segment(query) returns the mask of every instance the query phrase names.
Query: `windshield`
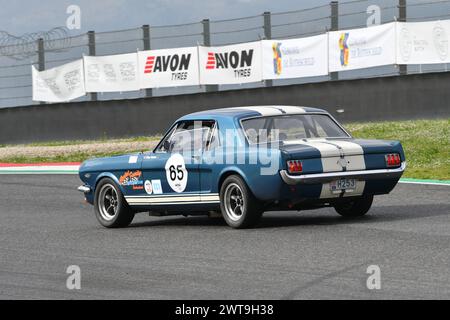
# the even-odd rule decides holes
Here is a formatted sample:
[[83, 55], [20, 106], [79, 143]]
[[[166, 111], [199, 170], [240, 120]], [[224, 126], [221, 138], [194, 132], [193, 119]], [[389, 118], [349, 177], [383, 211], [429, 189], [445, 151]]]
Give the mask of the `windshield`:
[[275, 141], [289, 141], [302, 139], [319, 138], [348, 138], [349, 136], [331, 117], [325, 114], [301, 114], [297, 115], [290, 115], [263, 117], [248, 119], [242, 121], [243, 128], [250, 143], [254, 144]]

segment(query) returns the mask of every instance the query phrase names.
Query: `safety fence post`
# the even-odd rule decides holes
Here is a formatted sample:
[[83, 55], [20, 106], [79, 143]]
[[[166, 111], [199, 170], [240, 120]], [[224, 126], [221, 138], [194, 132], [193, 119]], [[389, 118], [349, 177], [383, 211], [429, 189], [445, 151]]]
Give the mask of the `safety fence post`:
[[[204, 19], [202, 20], [203, 30], [203, 45], [206, 46], [211, 46], [210, 27], [210, 20], [208, 19]], [[206, 85], [205, 88], [206, 92], [211, 92], [218, 91], [219, 89], [218, 85]]]
[[[40, 71], [44, 71], [45, 69], [45, 57], [44, 40], [43, 38], [39, 38], [37, 41], [38, 60], [38, 70]], [[46, 103], [41, 101], [40, 104], [44, 104]]]
[[[151, 49], [150, 36], [150, 29], [149, 25], [144, 25], [142, 26], [143, 40], [143, 46], [144, 50], [149, 50]], [[151, 88], [147, 88], [146, 90], [145, 88], [145, 97], [152, 97], [153, 93]]]
[[[89, 31], [87, 32], [88, 38], [88, 44], [89, 56], [94, 56], [96, 55], [95, 36], [95, 31]], [[91, 94], [90, 92], [91, 101], [97, 101], [98, 99], [97, 94], [96, 92], [92, 92]]]
[[[263, 13], [264, 25], [264, 33], [265, 39], [270, 40], [272, 37], [271, 17], [271, 13], [266, 11], [266, 12]], [[273, 85], [273, 80], [267, 79], [269, 80], [265, 80], [265, 86], [268, 87], [272, 87]]]
[[[331, 27], [330, 31], [337, 31], [339, 28], [339, 8], [338, 1], [332, 1], [330, 2], [331, 14], [331, 23], [330, 27]], [[339, 76], [338, 72], [330, 72], [330, 80], [338, 80]]]
[[[407, 5], [406, 0], [399, 0], [398, 5], [398, 12], [399, 16], [398, 17], [398, 21], [402, 22], [406, 22], [407, 18]], [[407, 73], [407, 65], [403, 64], [398, 66], [399, 68], [399, 75], [406, 75]]]

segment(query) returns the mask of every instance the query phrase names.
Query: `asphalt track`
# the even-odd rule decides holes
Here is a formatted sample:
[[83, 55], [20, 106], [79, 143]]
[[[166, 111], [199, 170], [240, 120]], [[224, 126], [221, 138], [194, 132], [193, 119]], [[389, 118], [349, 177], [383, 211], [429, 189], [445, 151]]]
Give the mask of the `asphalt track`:
[[[267, 213], [258, 228], [249, 230], [235, 230], [228, 228], [222, 220], [203, 217], [176, 217], [156, 218], [140, 214], [129, 228], [111, 230], [100, 227], [94, 217], [92, 207], [83, 203], [81, 194], [76, 191], [79, 181], [75, 175], [1, 175], [0, 180], [0, 298], [5, 299], [120, 299], [388, 299], [450, 299], [450, 187], [444, 186], [401, 184], [389, 195], [377, 197], [369, 215], [354, 221], [343, 220], [331, 208], [299, 213]], [[66, 289], [66, 267], [77, 264], [81, 269], [81, 290]], [[381, 270], [381, 290], [369, 290], [366, 286], [368, 265], [378, 265]]]

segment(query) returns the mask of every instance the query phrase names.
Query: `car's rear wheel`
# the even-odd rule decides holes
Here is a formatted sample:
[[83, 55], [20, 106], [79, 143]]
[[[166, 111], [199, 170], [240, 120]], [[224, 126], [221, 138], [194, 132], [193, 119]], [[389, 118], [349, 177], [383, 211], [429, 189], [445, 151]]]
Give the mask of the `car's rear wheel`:
[[225, 179], [221, 187], [220, 191], [221, 211], [224, 218], [228, 225], [234, 228], [248, 228], [254, 226], [259, 220], [263, 212], [262, 208], [259, 202], [252, 194], [243, 179], [236, 175], [231, 175]]
[[337, 213], [344, 217], [359, 217], [364, 215], [370, 210], [373, 200], [373, 195], [369, 196], [365, 196], [357, 198], [357, 199], [342, 203], [336, 204], [334, 207]]
[[110, 228], [119, 228], [128, 226], [132, 221], [134, 217], [134, 214], [126, 202], [121, 191], [113, 180], [109, 178], [104, 178], [98, 183], [95, 194], [94, 205], [96, 217], [99, 222], [105, 227]]

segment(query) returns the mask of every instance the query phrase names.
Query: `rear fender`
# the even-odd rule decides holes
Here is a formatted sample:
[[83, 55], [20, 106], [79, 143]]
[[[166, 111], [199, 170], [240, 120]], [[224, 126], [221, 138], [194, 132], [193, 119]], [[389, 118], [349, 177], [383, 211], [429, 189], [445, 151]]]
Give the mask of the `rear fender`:
[[[223, 181], [224, 175], [238, 174], [243, 179], [250, 190], [255, 197], [260, 200], [264, 201], [273, 200], [277, 199], [281, 190], [282, 185], [282, 181], [278, 172], [272, 175], [261, 175], [258, 169], [253, 168], [244, 170], [237, 166], [228, 166], [222, 170], [219, 175], [219, 181]], [[220, 191], [220, 185], [219, 188]]]

